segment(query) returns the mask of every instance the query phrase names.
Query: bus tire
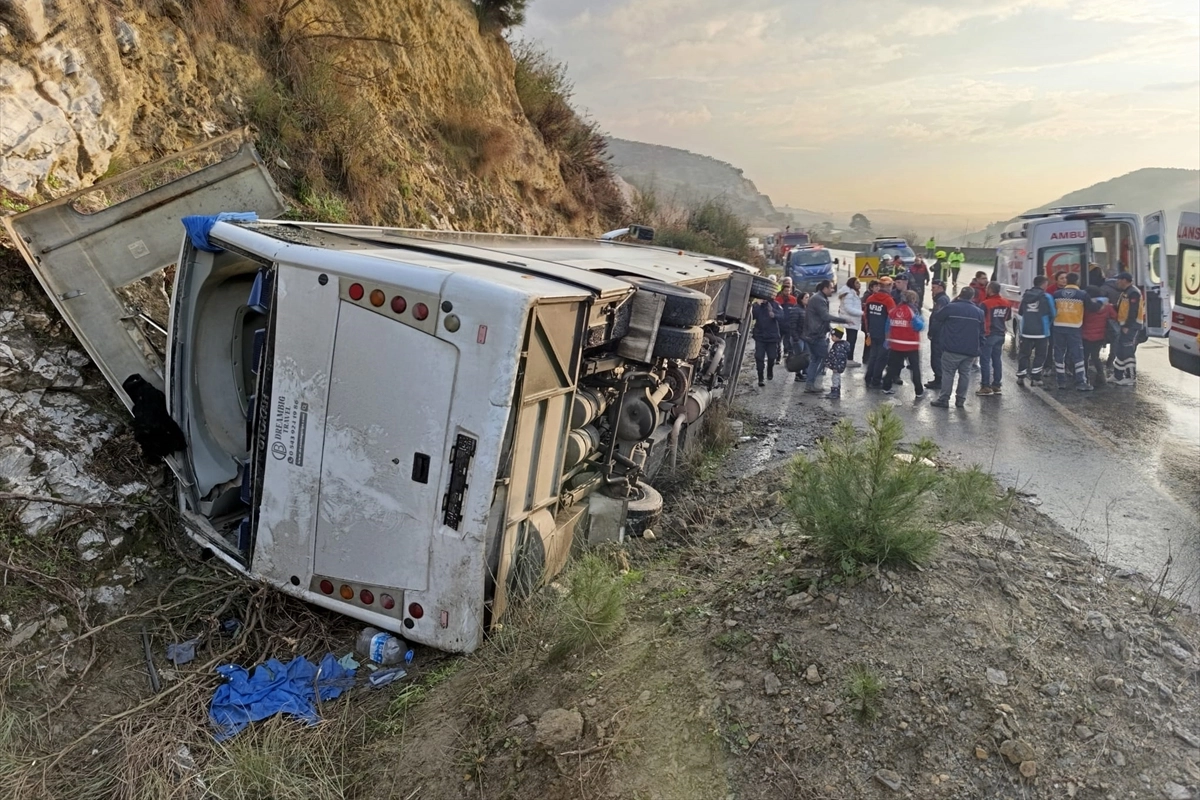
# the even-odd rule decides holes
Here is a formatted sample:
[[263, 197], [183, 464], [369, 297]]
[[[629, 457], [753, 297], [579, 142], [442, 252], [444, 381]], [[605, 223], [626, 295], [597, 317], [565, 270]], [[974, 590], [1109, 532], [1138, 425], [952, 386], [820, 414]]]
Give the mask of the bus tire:
[[646, 291], [663, 297], [665, 301], [660, 322], [662, 325], [679, 328], [687, 328], [701, 325], [709, 319], [712, 300], [705, 293], [686, 287], [655, 280], [630, 276], [623, 276], [637, 287], [639, 291]]
[[653, 350], [653, 357], [689, 361], [695, 358], [700, 354], [704, 339], [704, 333], [702, 329], [697, 327], [673, 327], [663, 326], [658, 329]]
[[777, 294], [777, 287], [775, 283], [771, 278], [764, 276], [754, 276], [752, 282], [750, 295], [753, 299], [764, 300], [773, 299]]
[[644, 482], [639, 481], [636, 485], [634, 498], [628, 500], [626, 522], [626, 537], [641, 537], [646, 530], [654, 528], [661, 517], [663, 506], [663, 499], [661, 495], [655, 488]]

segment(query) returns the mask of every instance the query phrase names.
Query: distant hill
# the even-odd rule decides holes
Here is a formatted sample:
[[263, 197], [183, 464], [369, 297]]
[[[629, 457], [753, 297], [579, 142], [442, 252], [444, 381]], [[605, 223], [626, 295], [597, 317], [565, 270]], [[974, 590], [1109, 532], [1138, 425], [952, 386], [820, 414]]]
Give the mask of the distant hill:
[[[1043, 212], [1054, 207], [1095, 203], [1113, 203], [1114, 210], [1131, 211], [1143, 216], [1162, 209], [1166, 212], [1170, 235], [1168, 243], [1169, 252], [1175, 252], [1174, 230], [1180, 211], [1200, 211], [1200, 171], [1169, 168], [1143, 168], [1071, 193], [1023, 213], [1027, 214]], [[1012, 220], [996, 221], [984, 229], [950, 241], [954, 243], [982, 245], [986, 239], [989, 245], [997, 241], [1002, 230]]]
[[718, 199], [753, 226], [786, 224], [787, 218], [776, 210], [768, 196], [760, 192], [752, 181], [744, 177], [742, 170], [716, 159], [680, 149], [609, 137], [607, 141], [609, 157], [618, 175], [641, 190], [652, 189], [662, 200], [682, 204], [709, 199]]

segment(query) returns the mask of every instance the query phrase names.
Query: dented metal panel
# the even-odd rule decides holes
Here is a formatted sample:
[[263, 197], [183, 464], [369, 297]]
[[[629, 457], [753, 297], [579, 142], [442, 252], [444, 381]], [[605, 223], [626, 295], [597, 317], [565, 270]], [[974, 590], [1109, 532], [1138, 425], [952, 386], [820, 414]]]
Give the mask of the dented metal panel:
[[361, 583], [427, 589], [431, 533], [439, 527], [448, 478], [447, 417], [451, 405], [458, 353], [452, 345], [358, 307], [343, 303], [332, 365], [319, 502], [314, 570], [319, 574]]
[[[7, 230], [65, 320], [126, 405], [131, 405], [120, 384], [129, 374], [140, 373], [161, 388], [163, 363], [141, 328], [137, 315], [121, 298], [117, 290], [176, 262], [185, 232], [179, 222], [183, 216], [215, 214], [222, 211], [251, 211], [273, 217], [287, 207], [251, 143], [239, 131], [123, 174], [115, 178], [3, 220]], [[85, 211], [144, 182], [149, 182], [177, 161], [181, 166], [213, 159], [205, 155], [232, 148], [232, 156], [90, 214]]]

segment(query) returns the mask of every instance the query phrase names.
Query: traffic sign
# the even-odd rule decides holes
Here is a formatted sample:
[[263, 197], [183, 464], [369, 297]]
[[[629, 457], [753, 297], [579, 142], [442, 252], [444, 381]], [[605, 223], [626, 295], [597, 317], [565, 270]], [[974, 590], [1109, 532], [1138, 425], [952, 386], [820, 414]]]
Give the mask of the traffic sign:
[[855, 269], [857, 277], [861, 280], [869, 280], [877, 277], [879, 273], [879, 268], [880, 256], [861, 254], [855, 255]]

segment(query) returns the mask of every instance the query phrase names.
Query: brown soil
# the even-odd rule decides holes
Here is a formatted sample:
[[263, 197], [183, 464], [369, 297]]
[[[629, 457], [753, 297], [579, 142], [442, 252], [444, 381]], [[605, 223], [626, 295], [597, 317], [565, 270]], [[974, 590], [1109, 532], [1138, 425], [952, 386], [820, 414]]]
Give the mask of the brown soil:
[[[313, 729], [264, 724], [238, 738], [253, 753], [285, 743], [298, 753], [326, 752], [336, 742], [337, 779], [305, 794], [259, 796], [462, 798], [700, 798], [1158, 798], [1170, 781], [1193, 792], [1200, 783], [1200, 667], [1196, 619], [1091, 558], [1070, 535], [1019, 499], [1010, 499], [1005, 540], [980, 523], [949, 526], [935, 560], [921, 569], [876, 570], [846, 582], [813, 556], [781, 504], [787, 468], [773, 465], [750, 480], [705, 480], [672, 497], [656, 540], [632, 542], [609, 557], [628, 567], [628, 620], [615, 642], [553, 665], [555, 588], [525, 605], [480, 652], [464, 660], [421, 651], [409, 679], [380, 691], [359, 689], [322, 709], [327, 722]], [[79, 685], [64, 707], [28, 724], [35, 733], [0, 762], [21, 767], [21, 797], [201, 797], [196, 775], [211, 777], [230, 767], [230, 752], [214, 746], [204, 730], [205, 702], [216, 682], [211, 667], [223, 656], [249, 665], [273, 655], [343, 653], [354, 637], [352, 624], [211, 572], [209, 566], [153, 553], [131, 586], [131, 606], [146, 613], [97, 633], [97, 661], [89, 670], [84, 644], [32, 655], [56, 640], [41, 639], [0, 655], [0, 673], [9, 676], [0, 711], [27, 722]], [[144, 623], [157, 647], [199, 633], [206, 638], [195, 663], [168, 673], [167, 687], [186, 685], [156, 702], [148, 686], [138, 636]], [[537, 742], [536, 726], [554, 708], [579, 711], [583, 735], [547, 746]], [[59, 602], [76, 634], [109, 618], [92, 610], [77, 619], [63, 587], [43, 577], [15, 575], [50, 591], [30, 603]], [[864, 669], [884, 683], [879, 697], [864, 706], [849, 694], [853, 673]], [[242, 642], [219, 634], [217, 622], [230, 615], [249, 621], [250, 635]], [[1024, 772], [999, 753], [1009, 739], [1027, 744]], [[62, 753], [50, 782], [29, 763]], [[171, 765], [180, 744], [188, 746], [196, 770]], [[163, 612], [154, 606], [190, 595], [195, 601]], [[897, 791], [879, 781], [880, 769], [895, 772]], [[812, 441], [817, 432], [802, 425], [790, 433]], [[178, 568], [194, 576], [167, 587]]]

